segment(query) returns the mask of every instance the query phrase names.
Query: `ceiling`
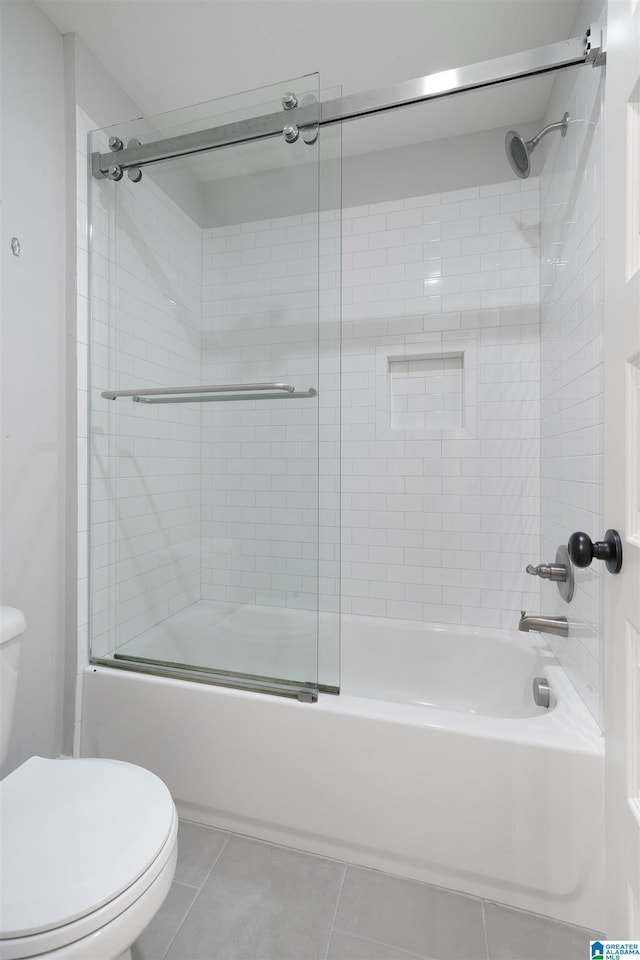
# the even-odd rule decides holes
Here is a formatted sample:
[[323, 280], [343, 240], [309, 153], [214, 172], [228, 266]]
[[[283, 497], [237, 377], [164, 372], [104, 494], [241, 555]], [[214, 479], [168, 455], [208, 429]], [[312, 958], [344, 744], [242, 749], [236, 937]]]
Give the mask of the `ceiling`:
[[[322, 89], [341, 87], [343, 95], [358, 92], [569, 38], [579, 0], [36, 0], [61, 33], [77, 32], [146, 117], [318, 71]], [[344, 125], [343, 149], [347, 155], [540, 119], [544, 113], [553, 79], [545, 76]]]

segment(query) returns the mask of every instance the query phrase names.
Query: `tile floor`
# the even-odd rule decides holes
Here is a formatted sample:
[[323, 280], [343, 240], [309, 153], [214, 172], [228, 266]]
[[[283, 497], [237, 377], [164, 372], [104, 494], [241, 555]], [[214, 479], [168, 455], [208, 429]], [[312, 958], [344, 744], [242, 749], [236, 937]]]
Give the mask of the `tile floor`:
[[335, 960], [588, 960], [590, 940], [602, 935], [440, 888], [183, 821], [180, 825], [178, 864], [172, 888], [160, 912], [132, 947], [132, 960]]

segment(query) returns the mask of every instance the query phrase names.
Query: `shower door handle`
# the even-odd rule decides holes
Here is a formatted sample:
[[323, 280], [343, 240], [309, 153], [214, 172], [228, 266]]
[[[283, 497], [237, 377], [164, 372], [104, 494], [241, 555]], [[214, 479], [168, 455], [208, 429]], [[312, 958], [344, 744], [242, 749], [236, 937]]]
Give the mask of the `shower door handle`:
[[113, 400], [123, 397], [170, 396], [203, 394], [260, 392], [275, 391], [286, 394], [293, 394], [296, 388], [286, 383], [255, 383], [253, 384], [232, 384], [173, 387], [142, 388], [136, 389], [109, 391], [102, 391], [101, 396], [106, 399]]

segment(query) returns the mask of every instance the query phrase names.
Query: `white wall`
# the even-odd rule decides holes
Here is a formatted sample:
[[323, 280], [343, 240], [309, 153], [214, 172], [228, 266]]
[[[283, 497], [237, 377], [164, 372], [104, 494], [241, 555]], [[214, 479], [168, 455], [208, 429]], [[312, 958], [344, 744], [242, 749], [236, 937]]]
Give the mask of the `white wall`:
[[[601, 539], [606, 527], [602, 506], [602, 317], [602, 105], [605, 71], [585, 68], [560, 74], [555, 82], [544, 123], [558, 121], [566, 110], [571, 116], [566, 138], [551, 134], [544, 142], [545, 162], [541, 182], [542, 303], [541, 308], [541, 464], [542, 486], [541, 513], [541, 560], [553, 560], [557, 546], [566, 543], [572, 532], [583, 529], [594, 539]], [[603, 564], [596, 561], [588, 568], [576, 571], [577, 590], [570, 606], [563, 602], [554, 586], [546, 582], [540, 586], [544, 614], [567, 616], [571, 624], [569, 638], [547, 638], [596, 720], [602, 720], [603, 621], [603, 579], [607, 574]], [[573, 32], [578, 34], [601, 15], [600, 3], [582, 3]]]
[[[23, 639], [14, 728], [4, 774], [35, 753], [50, 757], [70, 748], [70, 736], [63, 737], [66, 632], [68, 592], [73, 596], [73, 577], [67, 567], [67, 442], [75, 446], [74, 432], [67, 433], [66, 391], [68, 339], [74, 336], [65, 319], [65, 199], [63, 43], [59, 33], [31, 0], [0, 3], [1, 29], [2, 220], [1, 249], [2, 277], [2, 478], [0, 532], [2, 554], [1, 600], [24, 610], [28, 627]], [[19, 237], [23, 255], [16, 259], [10, 251], [10, 237]], [[66, 702], [73, 707], [72, 689]]]

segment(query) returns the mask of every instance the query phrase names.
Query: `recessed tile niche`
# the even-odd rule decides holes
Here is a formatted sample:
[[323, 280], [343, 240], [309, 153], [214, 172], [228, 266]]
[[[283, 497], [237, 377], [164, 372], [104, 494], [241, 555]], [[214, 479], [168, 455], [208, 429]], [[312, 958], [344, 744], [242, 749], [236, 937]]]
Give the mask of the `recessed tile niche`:
[[463, 427], [463, 353], [452, 355], [438, 355], [396, 358], [389, 358], [388, 370], [389, 382], [390, 429], [424, 430], [429, 429], [458, 428]]
[[437, 343], [429, 342], [377, 347], [376, 370], [376, 433], [378, 437], [398, 438], [402, 436], [410, 436], [415, 439], [456, 438], [475, 436], [477, 415], [477, 342], [473, 340], [441, 341]]

